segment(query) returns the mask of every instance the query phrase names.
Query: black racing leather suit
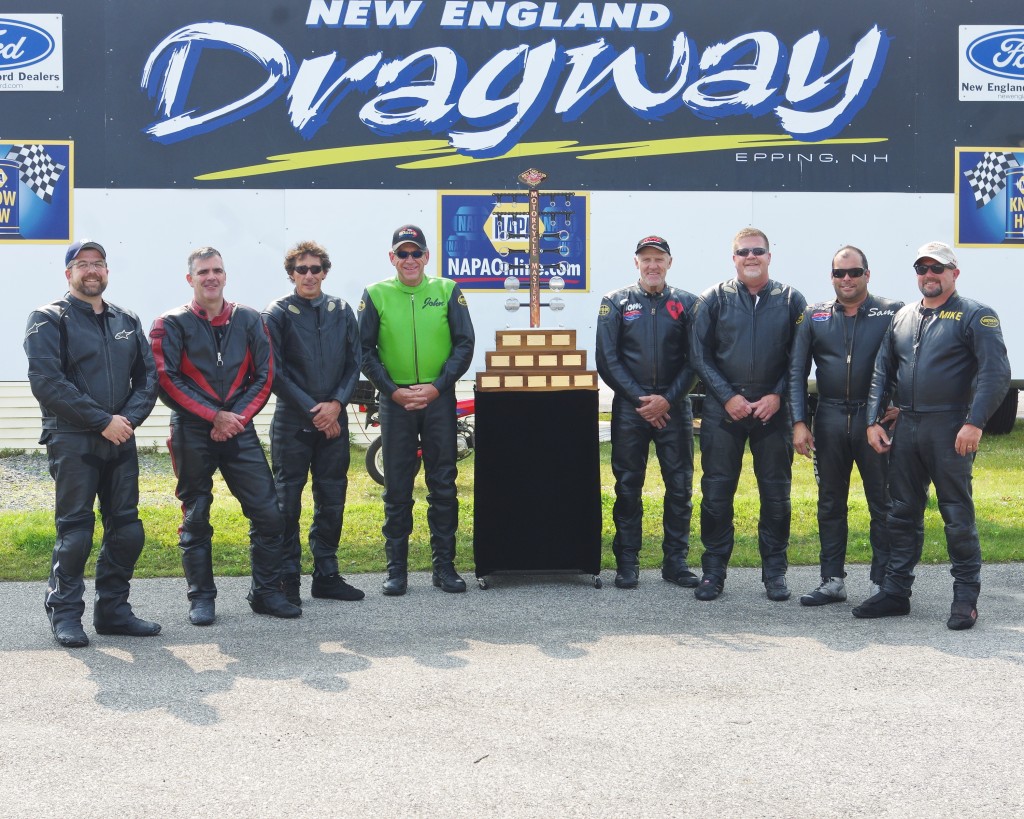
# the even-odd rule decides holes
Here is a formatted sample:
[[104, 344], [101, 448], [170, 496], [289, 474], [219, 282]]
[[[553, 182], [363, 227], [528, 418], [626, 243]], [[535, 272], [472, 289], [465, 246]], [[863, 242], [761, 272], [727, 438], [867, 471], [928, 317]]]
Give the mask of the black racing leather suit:
[[84, 611], [84, 569], [92, 547], [95, 522], [94, 505], [98, 495], [105, 533], [96, 566], [94, 620], [97, 624], [114, 625], [132, 616], [127, 600], [134, 567], [144, 545], [144, 529], [138, 515], [138, 463], [135, 437], [118, 446], [101, 435], [116, 414], [123, 416], [136, 428], [144, 422], [155, 404], [157, 391], [156, 373], [150, 347], [136, 314], [106, 302], [102, 314], [96, 314], [91, 305], [67, 293], [63, 299], [35, 310], [29, 317], [24, 341], [31, 389], [41, 408], [43, 433], [39, 441], [47, 447], [50, 471], [55, 483], [56, 540], [44, 605], [52, 625], [80, 621]]
[[901, 414], [893, 434], [890, 461], [890, 491], [893, 506], [888, 517], [892, 552], [882, 590], [889, 594], [910, 597], [914, 567], [921, 558], [922, 540], [915, 534], [922, 526], [929, 482], [933, 483], [943, 520], [954, 585], [954, 600], [976, 602], [980, 589], [981, 553], [971, 489], [974, 454], [962, 456], [955, 452], [956, 436], [965, 423], [982, 428], [1003, 399], [1009, 386], [1010, 368], [997, 314], [991, 308], [953, 292], [940, 308], [925, 308], [919, 302], [900, 309], [883, 340], [876, 359], [868, 403], [868, 417], [877, 421], [883, 415], [887, 395], [893, 392]]
[[[301, 567], [300, 520], [302, 494], [311, 471], [314, 508], [308, 541], [314, 560], [314, 577], [325, 577], [338, 572], [337, 554], [343, 523], [349, 463], [348, 421], [346, 407], [358, 382], [361, 361], [357, 323], [351, 306], [341, 299], [324, 294], [310, 301], [294, 293], [272, 302], [263, 313], [272, 341], [276, 370], [272, 388], [278, 399], [271, 427], [271, 451], [278, 502], [284, 521], [284, 545], [283, 576], [298, 575]], [[332, 400], [342, 404], [338, 420], [342, 432], [331, 439], [314, 427], [311, 407]]]
[[[692, 512], [693, 457], [694, 453], [692, 409], [689, 394], [697, 378], [689, 359], [689, 337], [691, 314], [697, 296], [669, 285], [660, 293], [648, 293], [638, 283], [603, 296], [597, 325], [596, 366], [604, 382], [614, 390], [612, 413], [612, 469], [616, 479], [613, 518], [616, 530], [612, 548], [619, 565], [637, 565], [642, 538], [642, 494], [651, 444], [653, 440], [665, 485], [662, 544], [664, 568], [675, 573], [686, 568]], [[658, 430], [636, 412], [642, 395], [662, 395], [671, 405], [666, 426]]]
[[[734, 278], [708, 288], [696, 303], [692, 337], [693, 362], [708, 391], [703, 408], [701, 429], [702, 485], [701, 519], [704, 574], [724, 580], [734, 544], [734, 498], [740, 474], [745, 443], [749, 440], [760, 499], [758, 542], [764, 579], [784, 575], [788, 567], [787, 552], [791, 519], [792, 428], [785, 399], [792, 339], [807, 303], [802, 295], [791, 287], [769, 279], [755, 297]], [[753, 402], [769, 394], [780, 396], [780, 410], [765, 424], [752, 417], [734, 423], [724, 406], [736, 394]]]
[[[218, 469], [250, 522], [250, 549], [253, 596], [278, 594], [284, 530], [272, 476], [252, 421], [269, 398], [273, 376], [273, 358], [269, 336], [258, 311], [226, 301], [220, 315], [210, 317], [195, 301], [157, 317], [149, 333], [159, 376], [161, 400], [172, 409], [169, 446], [177, 480], [176, 495], [182, 504], [183, 518], [178, 537], [190, 600], [216, 598], [212, 564], [212, 529], [210, 521], [214, 472]], [[245, 430], [224, 442], [212, 440], [213, 419], [221, 409], [242, 415]]]
[[818, 405], [813, 421], [815, 475], [818, 482], [817, 514], [822, 578], [845, 577], [848, 530], [848, 503], [850, 476], [855, 462], [859, 470], [870, 515], [869, 538], [872, 550], [870, 581], [881, 586], [889, 556], [889, 539], [885, 521], [891, 506], [888, 490], [888, 454], [878, 454], [868, 443], [866, 434], [868, 394], [876, 355], [884, 335], [903, 303], [869, 294], [853, 316], [846, 316], [842, 302], [833, 300], [808, 306], [796, 331], [790, 367], [789, 405], [793, 423], [808, 423], [807, 384], [812, 358], [816, 369]]

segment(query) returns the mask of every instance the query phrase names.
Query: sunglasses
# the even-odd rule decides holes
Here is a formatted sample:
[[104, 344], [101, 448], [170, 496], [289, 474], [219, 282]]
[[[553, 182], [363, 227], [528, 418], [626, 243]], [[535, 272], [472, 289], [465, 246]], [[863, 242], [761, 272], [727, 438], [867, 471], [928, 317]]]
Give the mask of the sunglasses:
[[400, 259], [405, 259], [411, 256], [413, 259], [420, 259], [424, 254], [424, 250], [418, 250], [410, 251], [401, 250], [395, 251], [395, 255]]
[[926, 264], [917, 263], [913, 265], [915, 270], [918, 275], [925, 275], [929, 270], [933, 273], [938, 274], [942, 273], [948, 269], [953, 269], [953, 265], [941, 264], [940, 263]]
[[294, 268], [294, 272], [300, 275], [304, 275], [308, 272], [318, 276], [324, 268], [320, 265], [313, 265], [309, 266], [305, 265], [301, 265]]
[[739, 248], [734, 251], [734, 255], [741, 257], [746, 257], [752, 254], [757, 257], [765, 255], [768, 251], [765, 247], [755, 247], [753, 248]]
[[836, 279], [841, 279], [848, 275], [852, 278], [861, 278], [865, 273], [865, 268], [859, 268], [841, 269], [833, 269], [831, 276]]

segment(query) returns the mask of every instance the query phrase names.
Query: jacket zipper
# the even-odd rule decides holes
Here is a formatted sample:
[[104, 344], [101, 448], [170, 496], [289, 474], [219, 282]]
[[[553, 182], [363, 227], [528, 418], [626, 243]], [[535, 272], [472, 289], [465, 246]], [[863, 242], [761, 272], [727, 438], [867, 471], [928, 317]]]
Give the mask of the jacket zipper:
[[849, 341], [849, 347], [847, 347], [847, 341], [845, 317], [845, 309], [843, 310], [842, 321], [844, 348], [846, 355], [846, 374], [845, 397], [847, 404], [847, 435], [849, 436], [852, 431], [852, 416], [849, 412], [849, 404], [851, 399], [850, 390], [852, 363], [853, 353], [855, 344], [857, 324], [860, 313], [860, 307], [854, 315], [852, 337]]
[[654, 390], [659, 389], [658, 370], [658, 351], [657, 341], [658, 337], [657, 316], [657, 307], [658, 305], [656, 300], [660, 298], [660, 294], [655, 294], [647, 296], [651, 303], [651, 310], [653, 330], [651, 341], [651, 348], [653, 353], [652, 374], [652, 379], [651, 385]]
[[917, 371], [919, 359], [919, 349], [925, 333], [932, 320], [934, 313], [930, 311], [926, 315], [920, 316], [920, 321], [915, 338], [913, 349], [913, 376], [912, 403], [911, 408], [916, 410], [917, 402], [917, 386], [918, 382]]
[[410, 305], [412, 320], [413, 353], [414, 363], [415, 383], [420, 383], [419, 363], [418, 354], [418, 338], [416, 322], [415, 293], [410, 293]]
[[111, 329], [106, 318], [106, 311], [100, 315], [100, 321], [104, 322], [102, 328], [97, 322], [97, 329], [102, 337], [104, 349], [106, 373], [109, 399], [108, 400], [108, 406], [113, 414], [114, 409], [113, 378], [110, 350], [110, 334]]
[[[315, 314], [317, 346], [318, 357], [317, 360], [319, 374], [322, 378], [326, 371], [324, 358], [323, 341], [322, 335], [323, 331], [321, 320], [320, 306], [313, 307]], [[324, 394], [324, 387], [322, 381], [319, 386], [320, 394]]]

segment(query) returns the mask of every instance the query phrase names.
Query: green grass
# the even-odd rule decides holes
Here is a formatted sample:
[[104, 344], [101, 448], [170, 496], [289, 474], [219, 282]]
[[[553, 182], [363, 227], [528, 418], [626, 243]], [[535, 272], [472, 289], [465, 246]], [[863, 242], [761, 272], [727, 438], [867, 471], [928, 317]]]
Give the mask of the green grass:
[[[984, 559], [990, 562], [1024, 561], [1024, 425], [1019, 425], [1010, 436], [986, 436], [974, 469], [974, 494]], [[136, 577], [181, 576], [177, 539], [180, 510], [173, 494], [174, 483], [168, 457], [160, 456], [155, 466], [144, 471], [140, 485], [142, 500], [141, 515], [146, 527], [147, 545], [136, 568]], [[383, 524], [382, 489], [364, 472], [363, 450], [354, 447], [340, 559], [343, 574], [383, 571], [385, 565], [380, 529]], [[52, 510], [0, 513], [0, 580], [36, 580], [46, 578], [54, 537]], [[220, 575], [248, 574], [248, 523], [226, 488], [218, 479], [213, 510], [215, 572]], [[810, 461], [798, 456], [794, 465], [792, 534], [789, 554], [792, 565], [816, 564], [818, 556], [816, 521], [816, 491]], [[748, 453], [736, 500], [736, 545], [732, 560], [734, 566], [759, 566], [756, 538], [758, 510], [757, 494]], [[663, 488], [656, 458], [652, 454], [644, 496], [644, 541], [640, 559], [644, 567], [659, 566]], [[458, 547], [460, 570], [472, 570], [473, 458], [460, 462], [460, 525]], [[869, 562], [868, 513], [856, 469], [851, 486], [849, 563]], [[415, 521], [409, 565], [416, 570], [428, 569], [430, 561], [425, 513], [425, 489], [421, 475], [417, 480]], [[613, 568], [611, 508], [614, 498], [609, 444], [602, 444], [603, 566]], [[947, 561], [942, 522], [932, 497], [927, 514], [923, 561], [935, 563]], [[701, 551], [699, 536], [700, 467], [698, 455], [695, 484], [691, 563], [697, 562]], [[308, 527], [312, 499], [307, 488], [303, 526]], [[304, 555], [304, 572], [311, 572], [311, 559]]]

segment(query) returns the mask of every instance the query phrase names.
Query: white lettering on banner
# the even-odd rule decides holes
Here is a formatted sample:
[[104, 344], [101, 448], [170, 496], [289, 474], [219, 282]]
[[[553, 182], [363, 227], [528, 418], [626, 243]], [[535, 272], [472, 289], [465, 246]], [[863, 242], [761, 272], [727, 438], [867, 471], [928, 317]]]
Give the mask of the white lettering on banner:
[[[359, 120], [374, 133], [390, 137], [412, 131], [447, 132], [452, 145], [461, 154], [483, 158], [501, 156], [513, 148], [555, 97], [553, 111], [567, 121], [575, 120], [613, 89], [626, 107], [646, 121], [661, 119], [684, 105], [703, 120], [774, 112], [785, 131], [798, 140], [824, 140], [838, 133], [865, 104], [879, 81], [890, 38], [875, 25], [857, 42], [850, 56], [823, 74], [829, 41], [816, 31], [799, 39], [790, 52], [773, 33], [758, 30], [705, 48], [698, 61], [696, 43], [682, 31], [673, 39], [672, 52], [662, 70], [646, 70], [650, 56], [632, 46], [619, 53], [603, 39], [567, 50], [555, 40], [497, 51], [472, 74], [463, 56], [447, 46], [426, 47], [397, 59], [385, 59], [381, 51], [350, 60], [333, 52], [297, 62], [279, 43], [252, 29], [227, 23], [203, 22], [181, 28], [161, 41], [147, 59], [141, 82], [162, 118], [144, 129], [156, 142], [169, 143], [188, 139], [233, 123], [270, 104], [287, 91], [289, 123], [306, 139], [312, 139], [344, 98], [353, 92], [372, 96], [359, 110]], [[197, 82], [201, 54], [206, 48], [230, 51], [260, 64], [267, 79], [248, 94], [208, 111], [198, 111], [187, 103], [192, 85]], [[376, 17], [393, 21], [414, 19], [420, 7], [380, 3], [373, 6]], [[341, 5], [314, 0], [309, 17], [345, 21]], [[659, 88], [650, 85], [646, 74], [664, 77]], [[365, 1], [355, 9], [360, 14], [370, 8]]]
[[[408, 28], [414, 24], [421, 11], [424, 4], [423, 0], [413, 0], [413, 2], [389, 2], [385, 0], [351, 0], [346, 4], [344, 0], [311, 0], [306, 19], [306, 25], [311, 28], [340, 26], [362, 28], [370, 27], [371, 23], [380, 28]], [[342, 10], [346, 13], [342, 19]]]
[[[491, 276], [504, 278], [514, 273], [513, 269], [505, 260], [498, 258], [462, 257], [449, 257], [447, 261], [447, 269], [446, 278], [459, 278], [473, 276]], [[541, 272], [541, 279], [545, 280], [555, 273], [565, 279], [583, 279], [583, 266], [579, 264], [562, 264], [557, 270]]]
[[667, 25], [671, 18], [671, 12], [665, 5], [658, 3], [578, 3], [563, 18], [559, 2], [485, 2], [465, 0], [451, 0], [444, 5], [440, 24], [442, 28], [484, 28], [499, 29], [506, 25], [517, 29], [610, 30], [657, 30]]
[[[143, 70], [142, 87], [158, 98], [157, 108], [166, 118], [148, 127], [145, 132], [162, 142], [175, 142], [209, 131], [247, 115], [266, 106], [285, 91], [283, 82], [292, 72], [292, 59], [274, 40], [254, 30], [224, 23], [206, 22], [178, 29], [158, 44], [149, 57]], [[267, 71], [267, 79], [261, 86], [244, 97], [204, 114], [186, 109], [187, 97], [201, 53], [206, 46], [236, 51], [258, 61]], [[159, 78], [156, 72], [162, 64], [163, 70]]]

